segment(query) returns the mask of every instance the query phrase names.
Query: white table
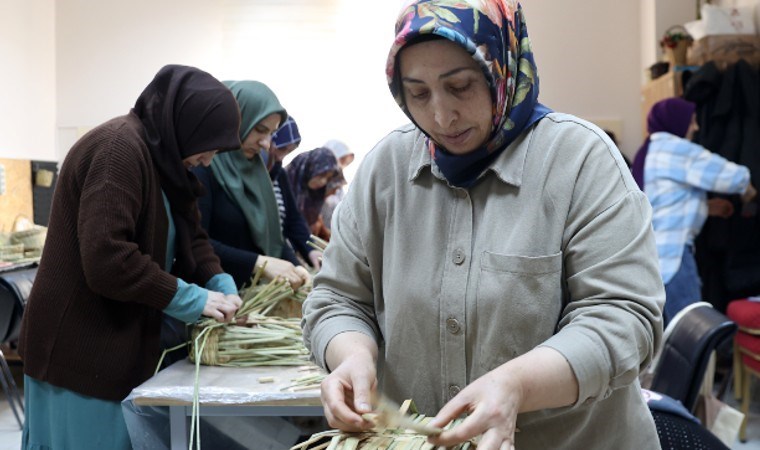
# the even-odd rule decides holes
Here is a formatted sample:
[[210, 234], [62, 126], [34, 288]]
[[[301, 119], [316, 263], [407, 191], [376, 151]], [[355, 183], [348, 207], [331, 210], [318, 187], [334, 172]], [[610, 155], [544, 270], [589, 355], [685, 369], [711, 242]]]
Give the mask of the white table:
[[[284, 388], [292, 384], [292, 380], [313, 372], [306, 372], [297, 367], [287, 367], [283, 366], [246, 368], [207, 366], [201, 365], [199, 376], [199, 416], [322, 416], [323, 412], [318, 389], [299, 391]], [[130, 396], [137, 406], [169, 406], [171, 437], [171, 449], [188, 449], [188, 430], [186, 418], [192, 414], [195, 373], [195, 365], [186, 359], [172, 365], [133, 390]], [[264, 377], [273, 377], [273, 382], [263, 383], [258, 380]]]

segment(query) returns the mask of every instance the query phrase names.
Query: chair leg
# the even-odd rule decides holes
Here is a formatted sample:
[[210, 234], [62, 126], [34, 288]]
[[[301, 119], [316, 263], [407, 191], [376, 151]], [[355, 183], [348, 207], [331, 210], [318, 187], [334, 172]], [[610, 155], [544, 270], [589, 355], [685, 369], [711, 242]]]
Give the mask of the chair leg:
[[12, 392], [12, 394], [16, 401], [21, 412], [25, 412], [24, 405], [23, 395], [17, 385], [10, 369], [1, 349], [0, 351], [0, 363], [1, 363], [9, 381], [9, 385]]
[[740, 400], [742, 391], [742, 380], [743, 374], [741, 357], [741, 353], [738, 346], [734, 341], [733, 354], [733, 367], [734, 395], [736, 400]]
[[746, 430], [749, 412], [750, 394], [750, 389], [752, 374], [750, 370], [745, 368], [743, 363], [741, 367], [742, 377], [742, 389], [743, 387], [742, 398], [741, 411], [744, 415], [739, 433], [739, 440], [742, 442], [746, 442]]
[[23, 402], [20, 395], [12, 374], [2, 351], [0, 349], [0, 384], [6, 393], [11, 409], [21, 429], [23, 430], [23, 420], [15, 407], [18, 405], [22, 415], [24, 411]]
[[726, 372], [723, 377], [717, 391], [715, 395], [719, 399], [723, 400], [728, 390], [732, 383], [732, 380], [735, 378], [733, 366], [726, 369], [725, 368]]

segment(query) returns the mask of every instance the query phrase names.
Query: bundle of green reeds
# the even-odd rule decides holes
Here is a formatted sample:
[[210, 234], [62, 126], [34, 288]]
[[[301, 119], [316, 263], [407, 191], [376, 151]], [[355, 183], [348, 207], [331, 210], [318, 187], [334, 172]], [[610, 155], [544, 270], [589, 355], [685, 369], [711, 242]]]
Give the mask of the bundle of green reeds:
[[328, 241], [326, 241], [314, 235], [311, 235], [307, 244], [313, 248], [322, 252], [324, 252], [328, 244]]
[[[287, 281], [278, 278], [266, 283], [260, 283], [264, 268], [260, 268], [254, 275], [250, 286], [240, 291], [240, 295], [243, 302], [231, 323], [220, 323], [213, 319], [204, 319], [193, 325], [189, 356], [195, 364], [195, 375], [189, 449], [193, 448], [194, 443], [200, 450], [199, 385], [200, 364], [210, 365], [244, 367], [263, 366], [290, 366], [297, 365], [312, 369], [319, 369], [309, 362], [309, 351], [303, 346], [300, 319], [279, 317], [271, 315], [282, 301], [289, 300], [301, 303], [311, 289], [311, 285], [305, 285], [294, 292]], [[322, 372], [306, 375], [296, 380], [285, 389], [299, 390], [317, 388], [324, 377]]]
[[258, 284], [263, 270], [259, 270], [255, 275], [250, 286], [239, 293], [243, 302], [232, 323], [220, 323], [212, 319], [201, 320], [193, 326], [189, 353], [192, 361], [199, 360], [201, 364], [210, 365], [245, 367], [275, 365], [308, 365], [309, 353], [302, 343], [302, 335], [299, 318], [286, 318], [269, 315], [282, 302], [287, 300], [301, 303], [311, 286], [305, 286], [294, 292], [287, 281], [280, 279], [273, 280], [266, 284]]
[[303, 344], [299, 320], [262, 316], [249, 316], [245, 325], [220, 325], [214, 324], [204, 327], [194, 327], [190, 357], [194, 362], [199, 338], [203, 339], [203, 349], [198, 352], [201, 364], [207, 365], [244, 367], [257, 366], [287, 366], [308, 364], [309, 353]]

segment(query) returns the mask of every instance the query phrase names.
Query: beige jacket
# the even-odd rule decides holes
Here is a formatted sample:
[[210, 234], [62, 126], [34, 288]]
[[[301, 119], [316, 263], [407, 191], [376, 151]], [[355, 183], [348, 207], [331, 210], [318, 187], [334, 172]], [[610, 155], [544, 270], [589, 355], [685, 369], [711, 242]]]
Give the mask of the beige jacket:
[[574, 406], [518, 415], [517, 449], [659, 449], [654, 423], [640, 394], [637, 374], [649, 363], [662, 335], [661, 310], [665, 295], [659, 272], [649, 204], [635, 183], [616, 148], [598, 128], [570, 115], [551, 113], [507, 148], [484, 174], [480, 182], [468, 190], [450, 187], [432, 161], [422, 134], [411, 125], [392, 132], [365, 158], [347, 195], [334, 214], [332, 237], [313, 291], [304, 305], [304, 337], [317, 362], [324, 366], [325, 349], [335, 334], [357, 330], [378, 340], [380, 390], [398, 401], [412, 397], [422, 412], [433, 415], [464, 386], [503, 363], [538, 346], [551, 346], [565, 356], [579, 381], [579, 399]]

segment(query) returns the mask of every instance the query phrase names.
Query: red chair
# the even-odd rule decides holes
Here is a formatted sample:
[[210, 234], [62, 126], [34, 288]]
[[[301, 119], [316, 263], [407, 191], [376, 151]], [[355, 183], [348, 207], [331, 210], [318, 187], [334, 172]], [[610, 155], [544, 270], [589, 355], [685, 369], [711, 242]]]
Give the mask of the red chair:
[[760, 302], [746, 299], [741, 299], [730, 302], [727, 309], [727, 316], [738, 325], [738, 330], [734, 338], [733, 364], [734, 378], [734, 394], [736, 399], [742, 401], [741, 410], [745, 417], [739, 432], [739, 438], [741, 442], [746, 442], [746, 432], [747, 416], [749, 411], [750, 389], [752, 377], [760, 378]]

